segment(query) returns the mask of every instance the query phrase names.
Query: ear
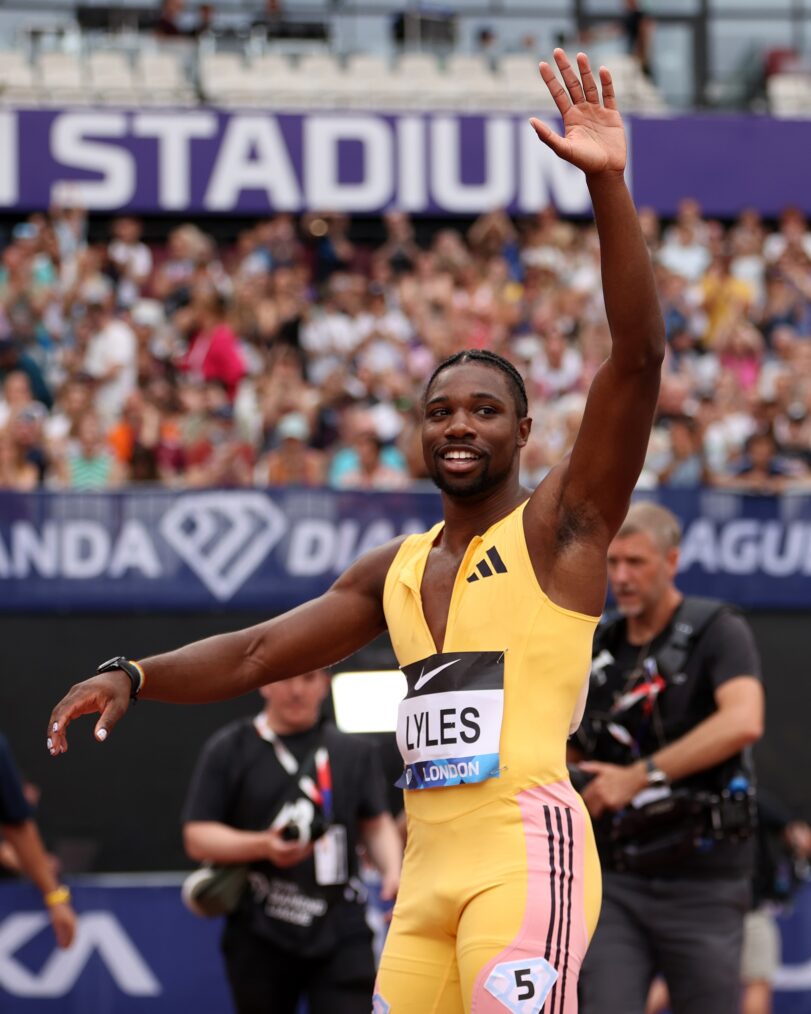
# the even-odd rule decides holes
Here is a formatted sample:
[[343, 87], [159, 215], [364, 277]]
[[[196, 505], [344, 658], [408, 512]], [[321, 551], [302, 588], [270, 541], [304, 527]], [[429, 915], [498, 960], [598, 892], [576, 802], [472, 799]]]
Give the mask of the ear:
[[531, 431], [532, 423], [532, 419], [528, 417], [519, 420], [518, 427], [517, 446], [522, 447], [526, 446]]
[[667, 553], [665, 557], [669, 575], [671, 578], [675, 578], [678, 570], [678, 566], [680, 555], [680, 551], [679, 547], [672, 547]]

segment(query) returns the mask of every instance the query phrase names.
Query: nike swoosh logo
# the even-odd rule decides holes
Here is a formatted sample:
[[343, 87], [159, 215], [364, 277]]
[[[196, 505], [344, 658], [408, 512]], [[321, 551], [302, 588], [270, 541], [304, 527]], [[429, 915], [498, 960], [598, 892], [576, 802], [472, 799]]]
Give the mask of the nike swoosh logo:
[[457, 658], [447, 663], [445, 663], [427, 672], [422, 671], [414, 686], [414, 691], [421, 689], [427, 682], [440, 672], [461, 660]]

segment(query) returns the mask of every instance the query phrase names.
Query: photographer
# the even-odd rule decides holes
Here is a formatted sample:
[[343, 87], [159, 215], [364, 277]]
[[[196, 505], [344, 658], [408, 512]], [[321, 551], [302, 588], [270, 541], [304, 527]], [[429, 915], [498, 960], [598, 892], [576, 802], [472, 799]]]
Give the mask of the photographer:
[[720, 603], [683, 597], [675, 586], [681, 532], [678, 520], [668, 511], [651, 503], [634, 505], [608, 550], [608, 575], [620, 615], [605, 622], [596, 634], [588, 705], [570, 757], [581, 771], [583, 800], [593, 818], [605, 881], [602, 914], [581, 974], [581, 1014], [643, 1014], [650, 983], [660, 973], [668, 984], [674, 1014], [738, 1014], [743, 919], [749, 907], [753, 858], [754, 798], [748, 747], [762, 735], [764, 705], [757, 653], [747, 623]]
[[382, 898], [392, 900], [399, 884], [401, 841], [387, 807], [384, 779], [374, 746], [319, 719], [330, 681], [325, 670], [316, 670], [261, 689], [266, 705], [258, 717], [232, 723], [208, 740], [197, 766], [184, 810], [184, 844], [192, 859], [221, 864], [249, 864], [246, 888], [235, 910], [228, 917], [221, 943], [231, 990], [238, 1014], [293, 1014], [303, 993], [307, 995], [310, 1014], [367, 1014], [375, 975], [370, 932], [365, 920], [365, 890], [358, 876], [357, 844], [362, 841], [382, 875]]

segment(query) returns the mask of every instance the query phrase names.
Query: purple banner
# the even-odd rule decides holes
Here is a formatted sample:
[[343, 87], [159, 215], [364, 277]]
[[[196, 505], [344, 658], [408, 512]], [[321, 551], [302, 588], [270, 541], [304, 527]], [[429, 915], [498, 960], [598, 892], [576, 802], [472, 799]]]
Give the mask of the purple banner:
[[54, 203], [74, 203], [95, 211], [264, 214], [269, 212], [320, 209], [375, 212], [394, 207], [417, 213], [472, 214], [497, 207], [526, 212], [553, 203], [565, 214], [585, 214], [590, 206], [583, 174], [558, 159], [537, 140], [525, 117], [346, 113], [272, 114], [264, 111], [73, 109], [59, 110], [8, 110], [0, 113], [0, 209], [40, 210]]
[[[68, 109], [64, 110], [8, 110], [0, 113], [0, 140], [5, 156], [0, 169], [0, 207], [24, 211], [44, 208], [53, 203], [77, 203], [96, 211], [259, 214], [324, 208], [373, 213], [395, 206], [415, 213], [473, 214], [503, 206], [514, 212], [529, 212], [553, 203], [563, 214], [589, 214], [590, 206], [583, 176], [539, 144], [524, 117], [353, 113], [273, 114], [261, 111]], [[637, 203], [670, 215], [684, 195], [696, 196], [709, 215], [732, 215], [751, 205], [770, 215], [793, 203], [811, 212], [811, 121], [781, 121], [741, 115], [737, 117], [629, 118], [633, 193]]]
[[[372, 213], [395, 207], [418, 214], [475, 214], [502, 206], [515, 213], [531, 212], [552, 203], [565, 215], [591, 214], [584, 176], [540, 145], [525, 117], [501, 115], [334, 113], [278, 114], [258, 111], [72, 108], [61, 110], [7, 110], [0, 112], [0, 208], [27, 211], [73, 202], [95, 211], [127, 210], [141, 213], [244, 214], [325, 209]], [[811, 121], [783, 121], [744, 116], [659, 119], [629, 117], [631, 182], [636, 202], [670, 215], [684, 195], [696, 197], [710, 215], [731, 215], [751, 205], [770, 215], [790, 203], [811, 211]]]
[[632, 128], [632, 161], [634, 198], [639, 206], [652, 206], [659, 214], [672, 215], [683, 196], [696, 197], [708, 215], [723, 217], [735, 216], [742, 208], [754, 207], [769, 218], [791, 204], [811, 213], [811, 120], [777, 120], [766, 117], [740, 116], [698, 116], [663, 119], [634, 118]]

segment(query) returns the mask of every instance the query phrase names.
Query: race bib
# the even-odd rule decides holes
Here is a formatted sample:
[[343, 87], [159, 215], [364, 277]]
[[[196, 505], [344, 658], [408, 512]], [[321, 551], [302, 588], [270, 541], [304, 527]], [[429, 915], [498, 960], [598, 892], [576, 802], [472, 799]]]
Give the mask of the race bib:
[[423, 789], [481, 782], [499, 775], [499, 746], [503, 712], [504, 680], [504, 652], [455, 652], [435, 654], [403, 668], [409, 690], [399, 706], [397, 732], [397, 742], [406, 767], [396, 786], [407, 789]]

